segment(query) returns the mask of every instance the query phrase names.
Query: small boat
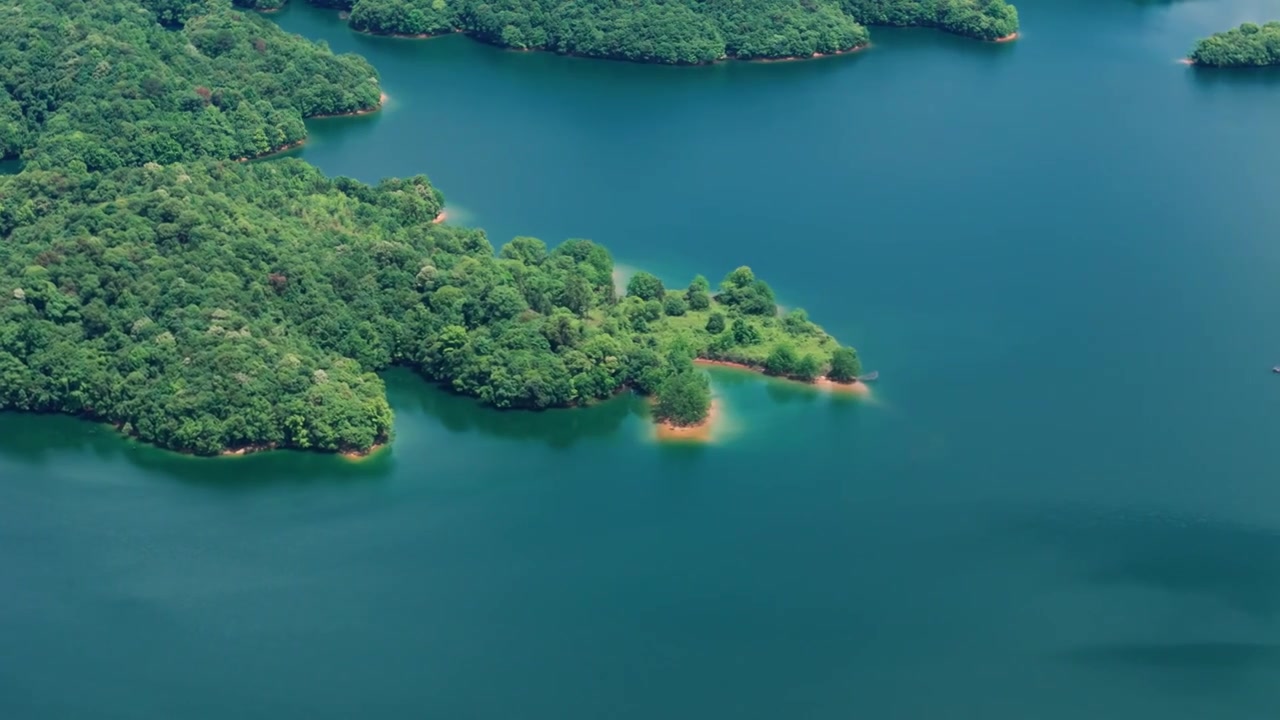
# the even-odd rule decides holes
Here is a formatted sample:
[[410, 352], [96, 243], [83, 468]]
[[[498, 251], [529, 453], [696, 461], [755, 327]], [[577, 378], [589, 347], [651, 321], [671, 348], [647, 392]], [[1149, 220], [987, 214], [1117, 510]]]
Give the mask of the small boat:
[[[855, 379], [859, 382], [870, 382], [878, 379], [878, 371], [873, 371], [864, 375], [860, 375]], [[1274, 371], [1280, 373], [1280, 365]]]
[[1280, 365], [1276, 365], [1278, 366], [1273, 366], [1272, 371], [1274, 373], [1280, 374]]

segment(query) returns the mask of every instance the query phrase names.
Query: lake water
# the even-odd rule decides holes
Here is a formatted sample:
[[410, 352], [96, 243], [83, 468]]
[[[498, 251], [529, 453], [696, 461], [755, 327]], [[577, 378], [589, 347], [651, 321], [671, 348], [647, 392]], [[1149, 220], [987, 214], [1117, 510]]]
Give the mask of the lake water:
[[1280, 381], [1269, 369], [1280, 360], [1279, 72], [1202, 72], [1176, 64], [1198, 35], [1280, 15], [1275, 1], [1023, 0], [1021, 41], [992, 46], [928, 31], [874, 29], [870, 51], [812, 62], [663, 68], [502, 51], [457, 37], [418, 42], [353, 35], [334, 14], [296, 3], [274, 18], [285, 28], [369, 57], [392, 98], [382, 114], [311, 122], [312, 140], [298, 154], [329, 172], [364, 180], [425, 172], [445, 191], [454, 221], [486, 227], [497, 245], [516, 234], [601, 240], [625, 266], [651, 268], [676, 284], [748, 264], [882, 373], [872, 399], [858, 402], [724, 370], [712, 374], [727, 420], [717, 444], [699, 448], [654, 443], [641, 403], [625, 397], [587, 410], [499, 414], [429, 388], [406, 371], [387, 374], [397, 431], [392, 448], [360, 463], [294, 452], [212, 461], [175, 456], [120, 439], [108, 428], [61, 417], [0, 416], [0, 716], [7, 718], [496, 718], [507, 719], [808, 718], [1154, 719], [1275, 717], [1280, 702]]

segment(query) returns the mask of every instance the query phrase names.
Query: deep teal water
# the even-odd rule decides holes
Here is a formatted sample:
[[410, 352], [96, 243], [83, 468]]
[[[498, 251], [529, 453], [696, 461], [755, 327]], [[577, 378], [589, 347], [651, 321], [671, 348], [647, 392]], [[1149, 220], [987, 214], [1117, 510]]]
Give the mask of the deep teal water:
[[414, 43], [350, 34], [334, 14], [297, 6], [275, 16], [282, 27], [370, 57], [392, 98], [382, 114], [311, 122], [312, 141], [298, 154], [329, 172], [370, 180], [425, 171], [446, 193], [454, 220], [486, 227], [496, 244], [516, 234], [599, 239], [627, 266], [652, 268], [675, 283], [749, 264], [883, 373], [872, 400], [859, 402], [721, 371], [712, 380], [727, 410], [724, 437], [710, 448], [654, 444], [638, 403], [625, 398], [587, 410], [526, 414], [487, 412], [398, 372], [387, 376], [398, 424], [392, 448], [362, 463], [289, 453], [211, 462], [179, 457], [119, 440], [109, 429], [64, 418], [0, 417], [0, 718], [962, 718], [1271, 718], [1280, 704], [1280, 381], [1269, 372], [1280, 359], [1280, 245], [1275, 242], [1280, 72], [1203, 73], [1175, 63], [1198, 35], [1280, 13], [1271, 1], [1023, 0], [1021, 41], [991, 46], [927, 31], [874, 30], [869, 52], [814, 62], [661, 68], [501, 51], [456, 37]]

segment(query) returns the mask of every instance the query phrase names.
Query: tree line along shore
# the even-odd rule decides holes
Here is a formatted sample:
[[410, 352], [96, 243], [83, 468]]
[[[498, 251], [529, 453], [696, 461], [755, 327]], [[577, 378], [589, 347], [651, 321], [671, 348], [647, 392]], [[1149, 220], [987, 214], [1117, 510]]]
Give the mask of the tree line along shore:
[[[354, 31], [408, 37], [429, 37], [460, 32], [487, 43], [510, 48], [652, 63], [703, 64], [731, 58], [752, 59], [804, 58], [838, 53], [866, 46], [871, 41], [866, 25], [931, 27], [987, 41], [1015, 37], [1019, 26], [1016, 8], [1002, 0], [738, 0], [730, 3], [705, 0], [421, 0], [293, 0], [344, 11]], [[242, 7], [269, 11], [281, 9], [287, 0], [234, 0]], [[156, 5], [181, 6], [184, 0], [150, 0]]]
[[22, 158], [23, 170], [0, 181], [0, 410], [67, 413], [111, 423], [130, 436], [167, 448], [204, 455], [268, 448], [292, 448], [361, 454], [388, 440], [393, 418], [377, 371], [398, 364], [493, 407], [534, 409], [586, 404], [626, 389], [654, 397], [655, 419], [683, 426], [699, 422], [710, 408], [705, 374], [693, 372], [693, 358], [720, 358], [798, 379], [852, 379], [859, 371], [856, 352], [841, 347], [799, 309], [780, 315], [771, 288], [743, 266], [713, 288], [703, 277], [672, 290], [651, 274], [637, 273], [620, 294], [608, 249], [587, 240], [568, 240], [551, 249], [535, 238], [517, 237], [496, 250], [482, 230], [440, 224], [445, 198], [423, 175], [368, 184], [324, 174], [299, 159], [236, 163], [305, 137], [304, 117], [376, 108], [381, 94], [375, 70], [365, 61], [285, 33], [267, 20], [234, 11], [227, 0], [183, 4], [179, 15], [158, 11], [151, 0], [22, 0], [21, 9], [0, 30], [4, 156]]

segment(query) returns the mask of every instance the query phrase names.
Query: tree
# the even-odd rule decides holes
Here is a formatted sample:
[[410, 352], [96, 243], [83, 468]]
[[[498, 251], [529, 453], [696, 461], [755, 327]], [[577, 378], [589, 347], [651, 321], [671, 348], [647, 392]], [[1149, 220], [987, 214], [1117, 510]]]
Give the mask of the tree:
[[685, 301], [681, 299], [678, 295], [669, 295], [664, 302], [664, 311], [667, 316], [682, 316], [686, 314], [687, 308]]
[[711, 400], [709, 384], [705, 375], [693, 370], [687, 370], [670, 374], [658, 387], [653, 412], [655, 419], [675, 425], [684, 426], [695, 425], [703, 421], [708, 417]]
[[807, 313], [802, 309], [798, 308], [790, 311], [783, 318], [783, 327], [786, 332], [792, 335], [801, 336], [811, 334], [814, 327], [813, 323], [809, 321]]
[[740, 266], [728, 274], [721, 283], [721, 292], [727, 292], [748, 287], [755, 279], [754, 273], [749, 266]]
[[770, 286], [762, 280], [757, 279], [749, 267], [742, 266], [727, 275], [721, 284], [721, 291], [717, 298], [721, 303], [731, 306], [736, 306], [742, 313], [750, 315], [773, 316], [777, 311], [774, 294]]
[[764, 367], [767, 374], [778, 376], [789, 376], [795, 371], [798, 361], [797, 355], [791, 345], [783, 343], [775, 346], [765, 361]]
[[839, 382], [853, 382], [861, 372], [861, 365], [856, 352], [851, 348], [841, 347], [832, 352], [831, 365], [827, 375], [829, 379]]
[[660, 279], [654, 275], [640, 270], [632, 276], [628, 282], [626, 295], [630, 297], [637, 297], [643, 300], [661, 300], [665, 294], [665, 290]]
[[721, 313], [717, 312], [713, 312], [708, 319], [705, 327], [706, 331], [714, 335], [722, 333], [725, 328], [725, 316]]
[[761, 336], [758, 329], [752, 324], [741, 318], [736, 318], [732, 325], [732, 336], [737, 345], [753, 345], [761, 342]]
[[685, 297], [686, 302], [689, 308], [696, 311], [707, 309], [710, 305], [709, 284], [706, 278], [701, 275], [697, 275], [686, 290]]
[[538, 265], [547, 258], [547, 249], [545, 243], [539, 239], [530, 237], [520, 236], [513, 239], [502, 247], [500, 255], [504, 258], [516, 260], [531, 265]]
[[817, 379], [821, 371], [821, 363], [815, 355], [811, 354], [804, 354], [796, 363], [792, 372], [792, 377], [807, 382], [811, 382]]
[[573, 273], [565, 281], [562, 302], [563, 306], [569, 309], [579, 316], [585, 316], [591, 307], [592, 301], [592, 293], [588, 282], [581, 274]]

